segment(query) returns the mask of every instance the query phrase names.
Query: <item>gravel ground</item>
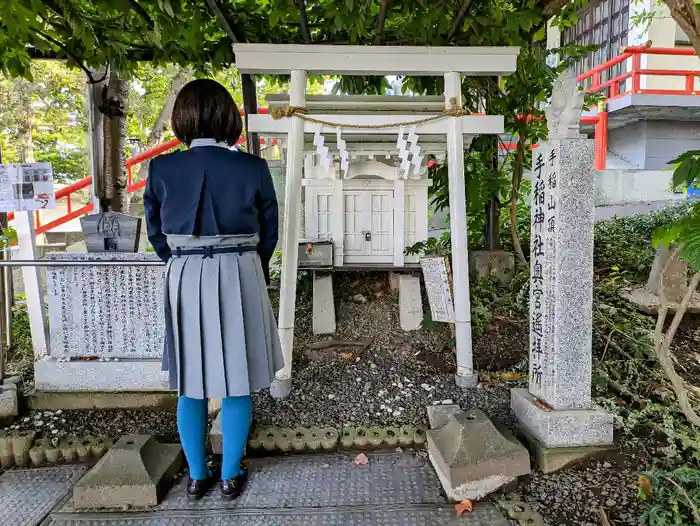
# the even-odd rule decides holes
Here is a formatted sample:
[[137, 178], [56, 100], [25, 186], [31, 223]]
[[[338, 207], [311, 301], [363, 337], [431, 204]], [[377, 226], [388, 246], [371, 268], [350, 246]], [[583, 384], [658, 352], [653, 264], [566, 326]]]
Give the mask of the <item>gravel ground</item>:
[[637, 525], [642, 511], [641, 504], [636, 495], [636, 490], [639, 473], [648, 460], [631, 452], [611, 455], [604, 458], [592, 459], [570, 468], [550, 474], [544, 474], [536, 470], [528, 477], [521, 479], [519, 490], [534, 511], [542, 515], [548, 524], [565, 526], [583, 524], [601, 524], [599, 509], [603, 508], [608, 519], [617, 525]]
[[[254, 414], [257, 425], [296, 426], [396, 426], [406, 424], [427, 424], [424, 406], [436, 403], [458, 403], [464, 408], [479, 408], [496, 420], [509, 426], [513, 424], [509, 401], [509, 389], [518, 383], [482, 383], [478, 389], [461, 391], [454, 384], [455, 361], [449, 343], [451, 336], [448, 326], [443, 325], [407, 334], [399, 329], [397, 301], [385, 280], [368, 279], [360, 280], [347, 275], [348, 282], [334, 288], [349, 291], [338, 297], [336, 307], [338, 331], [331, 339], [340, 342], [366, 342], [365, 346], [351, 347], [339, 345], [318, 349], [308, 347], [331, 337], [313, 337], [311, 327], [311, 305], [308, 299], [298, 301], [295, 335], [294, 388], [286, 400], [274, 400], [267, 392], [254, 395]], [[635, 494], [638, 474], [646, 465], [646, 459], [629, 453], [608, 455], [550, 475], [537, 471], [521, 480], [519, 490], [525, 500], [552, 525], [600, 524], [597, 507], [602, 506], [615, 525], [637, 524], [640, 511]], [[36, 429], [41, 436], [94, 435], [115, 436], [132, 433], [153, 433], [172, 439], [177, 437], [175, 414], [163, 411], [64, 411], [29, 413], [19, 424], [20, 429]], [[474, 356], [478, 370], [515, 370], [527, 356], [527, 332], [522, 322], [496, 317], [484, 335], [474, 339]]]

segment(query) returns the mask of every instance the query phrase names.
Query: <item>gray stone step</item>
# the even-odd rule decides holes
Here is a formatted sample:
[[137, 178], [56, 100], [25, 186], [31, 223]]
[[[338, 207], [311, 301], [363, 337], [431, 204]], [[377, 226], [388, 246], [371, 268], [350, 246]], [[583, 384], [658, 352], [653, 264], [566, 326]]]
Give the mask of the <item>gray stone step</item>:
[[[374, 526], [450, 526], [473, 525], [505, 526], [511, 524], [493, 504], [484, 502], [476, 505], [473, 512], [457, 517], [454, 508], [442, 498], [437, 477], [427, 461], [410, 453], [369, 454], [369, 465], [356, 467], [353, 455], [308, 455], [249, 460], [250, 480], [243, 496], [235, 502], [224, 501], [214, 492], [197, 503], [186, 500], [184, 481], [175, 487], [158, 507], [149, 510], [119, 511], [108, 513], [75, 510], [69, 496], [48, 517], [42, 526], [167, 526], [171, 525], [266, 526]], [[0, 476], [0, 524], [35, 526], [37, 522], [21, 522], [13, 512], [31, 483], [32, 473], [44, 473], [43, 477], [37, 477], [31, 492], [32, 504], [39, 496], [46, 495], [42, 510], [67, 493], [68, 488], [47, 479], [45, 470], [21, 472], [25, 485], [15, 488], [18, 474], [10, 472]], [[53, 484], [50, 492], [45, 488], [49, 481]]]

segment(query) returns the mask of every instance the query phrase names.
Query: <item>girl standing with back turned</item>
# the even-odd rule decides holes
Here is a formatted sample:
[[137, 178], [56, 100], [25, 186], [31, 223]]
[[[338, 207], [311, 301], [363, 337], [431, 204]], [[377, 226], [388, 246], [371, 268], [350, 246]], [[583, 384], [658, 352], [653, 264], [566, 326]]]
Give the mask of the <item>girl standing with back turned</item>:
[[[232, 499], [240, 496], [248, 474], [241, 462], [252, 419], [251, 393], [269, 387], [276, 372], [284, 366], [274, 315], [268, 298], [269, 264], [278, 239], [278, 209], [272, 180], [266, 162], [258, 157], [230, 149], [241, 136], [242, 123], [238, 108], [226, 89], [215, 81], [202, 79], [190, 82], [178, 94], [172, 114], [172, 125], [175, 136], [190, 149], [155, 158], [151, 161], [144, 199], [149, 239], [159, 257], [168, 263], [165, 284], [165, 349], [163, 366], [169, 373], [171, 388], [177, 389], [179, 397], [177, 414], [178, 428], [190, 472], [187, 491], [190, 498], [199, 499], [220, 479], [223, 497]], [[209, 469], [206, 462], [207, 398], [222, 398], [223, 461], [221, 471]]]

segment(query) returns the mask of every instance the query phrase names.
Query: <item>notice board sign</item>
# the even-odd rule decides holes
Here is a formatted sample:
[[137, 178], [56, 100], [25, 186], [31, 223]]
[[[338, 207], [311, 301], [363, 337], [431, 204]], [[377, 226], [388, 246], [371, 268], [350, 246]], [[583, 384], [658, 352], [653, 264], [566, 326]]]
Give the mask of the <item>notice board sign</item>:
[[455, 317], [450, 273], [448, 265], [448, 261], [446, 257], [422, 257], [420, 261], [431, 311], [432, 320], [436, 322], [455, 323]]
[[0, 164], [0, 212], [9, 212], [30, 211], [56, 208], [56, 204], [51, 163], [33, 163], [31, 164]]

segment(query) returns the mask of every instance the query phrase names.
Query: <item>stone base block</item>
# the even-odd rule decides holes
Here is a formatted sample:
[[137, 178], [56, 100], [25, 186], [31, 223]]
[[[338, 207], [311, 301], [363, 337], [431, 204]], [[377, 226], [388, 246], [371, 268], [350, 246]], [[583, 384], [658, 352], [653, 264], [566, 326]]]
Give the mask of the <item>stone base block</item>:
[[543, 473], [551, 473], [561, 469], [573, 463], [598, 454], [612, 451], [615, 449], [615, 445], [599, 446], [586, 446], [570, 447], [548, 448], [522, 425], [518, 424], [516, 427], [517, 433], [533, 456], [536, 464]]
[[513, 279], [515, 272], [515, 257], [513, 253], [501, 250], [471, 251], [469, 255], [470, 273], [481, 279], [492, 277], [503, 283], [509, 282]]
[[438, 425], [447, 419], [447, 424], [427, 432], [428, 451], [430, 459], [449, 499], [457, 501], [466, 500], [478, 500], [501, 487], [530, 472], [530, 462], [528, 453], [524, 446], [514, 440], [510, 440], [502, 435], [484, 413], [478, 410], [453, 414], [454, 409], [444, 405], [445, 409], [430, 409], [431, 420]]
[[562, 447], [589, 446], [609, 445], [613, 443], [613, 416], [598, 408], [584, 409], [547, 411], [538, 405], [535, 399], [526, 388], [511, 389], [511, 408], [515, 415], [518, 422], [547, 447], [553, 448]]
[[422, 299], [421, 294], [420, 280], [417, 276], [407, 275], [399, 275], [399, 316], [401, 329], [405, 331], [412, 331], [420, 329], [423, 319]]
[[[657, 315], [659, 311], [661, 302], [659, 296], [650, 292], [645, 288], [639, 288], [628, 292], [623, 293], [622, 297], [636, 306], [638, 310], [646, 314], [653, 315]], [[693, 297], [686, 312], [693, 314], [700, 314], [700, 294], [696, 292]], [[670, 313], [674, 313], [678, 308], [678, 303], [672, 302], [666, 302]]]
[[66, 362], [60, 362], [54, 358], [47, 357], [35, 362], [35, 389], [42, 391], [105, 391], [111, 390], [130, 391], [146, 391], [169, 390], [167, 372], [161, 371], [161, 361], [144, 359], [111, 361], [107, 362], [74, 360]]
[[9, 420], [13, 419], [19, 415], [19, 409], [17, 385], [13, 383], [5, 383], [0, 386], [0, 421]]
[[156, 506], [170, 488], [173, 478], [182, 467], [184, 458], [181, 446], [177, 444], [162, 444], [156, 441], [154, 437], [146, 435], [123, 436], [108, 452], [75, 486], [73, 492], [75, 509], [107, 509], [127, 507], [139, 508]]
[[177, 395], [175, 391], [76, 391], [72, 392], [66, 391], [50, 391], [34, 390], [29, 397], [29, 408], [36, 410], [47, 410], [51, 411], [60, 409], [65, 410], [120, 409], [156, 409], [170, 411], [175, 411], [177, 404]]
[[313, 312], [312, 323], [313, 331], [314, 335], [333, 334], [336, 330], [336, 321], [332, 274], [314, 272], [313, 279]]
[[209, 437], [210, 446], [213, 454], [218, 455], [223, 454], [223, 438], [221, 420], [221, 413], [219, 413], [213, 422], [212, 425]]

